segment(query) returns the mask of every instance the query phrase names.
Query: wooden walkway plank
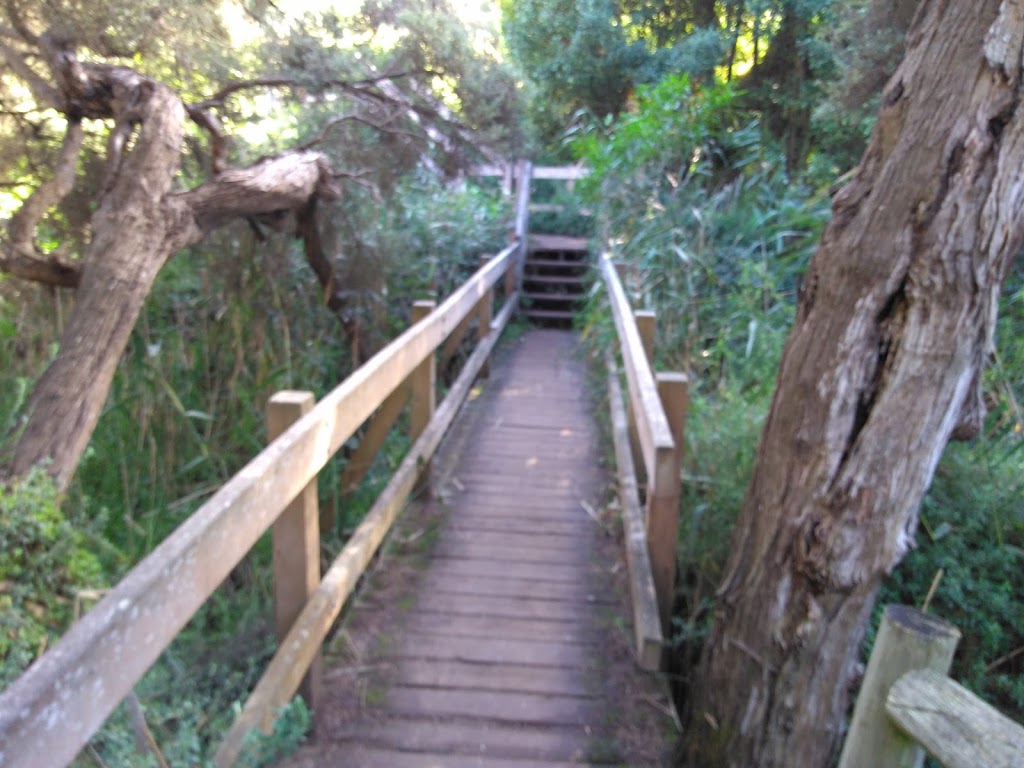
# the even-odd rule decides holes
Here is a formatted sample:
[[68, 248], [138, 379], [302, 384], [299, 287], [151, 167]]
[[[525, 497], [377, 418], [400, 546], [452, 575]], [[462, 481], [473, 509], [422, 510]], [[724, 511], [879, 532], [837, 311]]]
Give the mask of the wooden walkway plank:
[[[389, 630], [389, 641], [359, 663], [386, 671], [354, 719], [331, 719], [318, 725], [319, 748], [296, 756], [288, 768], [524, 768], [616, 764], [615, 750], [608, 747], [619, 701], [609, 700], [603, 687], [607, 648], [601, 639], [606, 613], [618, 604], [608, 589], [608, 565], [598, 554], [603, 529], [590, 517], [606, 497], [609, 482], [600, 465], [596, 431], [587, 403], [582, 367], [574, 358], [575, 337], [566, 331], [530, 331], [499, 366], [470, 407], [476, 411], [452, 440], [453, 454], [448, 471], [436, 470], [432, 486], [441, 521], [421, 561], [397, 627]], [[336, 685], [352, 684], [340, 677]]]

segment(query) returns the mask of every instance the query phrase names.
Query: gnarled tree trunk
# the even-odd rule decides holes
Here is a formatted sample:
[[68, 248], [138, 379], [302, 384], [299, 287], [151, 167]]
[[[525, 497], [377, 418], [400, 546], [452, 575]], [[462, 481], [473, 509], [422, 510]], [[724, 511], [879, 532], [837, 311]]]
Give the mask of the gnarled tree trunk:
[[[249, 168], [224, 170], [203, 185], [186, 192], [175, 192], [187, 110], [177, 95], [162, 84], [120, 67], [81, 64], [66, 56], [69, 72], [55, 78], [63, 86], [52, 95], [52, 106], [77, 117], [70, 121], [69, 138], [76, 139], [78, 117], [113, 118], [106, 183], [100, 203], [91, 221], [92, 236], [79, 270], [68, 278], [78, 284], [74, 310], [65, 326], [57, 357], [38, 382], [28, 402], [27, 417], [4, 475], [19, 476], [43, 462], [61, 489], [68, 485], [95, 427], [122, 354], [152, 284], [168, 258], [220, 226], [243, 216], [278, 228], [290, 222], [290, 213], [308, 208], [315, 199], [334, 200], [338, 194], [325, 156], [301, 150], [262, 161]], [[52, 186], [43, 188], [45, 200], [23, 214], [26, 231], [60, 195]], [[62, 279], [61, 265], [20, 257], [32, 270], [51, 270], [50, 281]], [[32, 247], [27, 231], [14, 239], [22, 252]], [[331, 285], [330, 267], [325, 266], [323, 278]]]
[[855, 178], [833, 200], [833, 218], [812, 261], [779, 374], [777, 389], [762, 437], [752, 479], [734, 535], [711, 636], [706, 643], [691, 716], [693, 766], [825, 768], [842, 735], [851, 684], [866, 625], [881, 579], [897, 564], [913, 541], [919, 505], [950, 436], [978, 429], [983, 412], [978, 382], [990, 348], [999, 293], [1009, 263], [1023, 244], [1024, 111], [1020, 110], [1021, 64], [1024, 53], [1024, 8], [1018, 2], [924, 0], [909, 34], [904, 61], [887, 86], [876, 129]]

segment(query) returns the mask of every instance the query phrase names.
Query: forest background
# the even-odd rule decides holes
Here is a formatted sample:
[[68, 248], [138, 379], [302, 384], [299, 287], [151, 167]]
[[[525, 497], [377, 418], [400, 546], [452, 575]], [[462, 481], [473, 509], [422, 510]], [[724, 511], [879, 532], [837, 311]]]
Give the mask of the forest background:
[[[296, 147], [314, 148], [329, 158], [342, 194], [318, 213], [331, 279], [324, 283], [303, 241], [257, 217], [240, 217], [170, 259], [157, 278], [121, 357], [91, 440], [66, 490], [38, 471], [0, 491], [0, 686], [9, 683], [95, 598], [181, 522], [263, 445], [263, 402], [276, 390], [299, 387], [322, 394], [406, 326], [413, 299], [445, 294], [506, 240], [509, 210], [496, 187], [466, 183], [460, 174], [473, 162], [524, 155], [544, 163], [584, 162], [594, 173], [577, 193], [545, 192], [568, 210], [535, 218], [533, 228], [596, 236], [580, 207], [594, 208], [618, 259], [633, 266], [635, 303], [657, 309], [661, 367], [691, 371], [692, 412], [688, 427], [672, 675], [681, 705], [709, 625], [733, 521], [740, 508], [807, 261], [829, 217], [830, 196], [857, 164], [870, 132], [884, 83], [899, 61], [915, 4], [797, 0], [623, 0], [503, 0], [501, 6], [403, 0], [283, 11], [268, 3], [226, 4], [195, 0], [170, 11], [149, 0], [130, 0], [118, 5], [7, 2], [0, 37], [0, 217], [8, 219], [0, 277], [0, 431], [12, 451], [35, 383], [57, 354], [75, 289], [23, 279], [9, 250], [18, 211], [57, 166], [65, 142], [66, 120], [34, 98], [14, 60], [25, 40], [18, 27], [57, 29], [94, 60], [130, 67], [170, 86], [188, 104], [214, 105], [227, 163], [240, 167]], [[921, 604], [939, 575], [930, 608], [964, 633], [952, 675], [1017, 720], [1024, 720], [1024, 511], [1024, 415], [1024, 269], [1018, 257], [1003, 292], [996, 349], [983, 384], [989, 414], [980, 436], [948, 447], [921, 512], [917, 544], [884, 586], [881, 601]], [[269, 618], [268, 548], [265, 543], [244, 561], [136, 689], [150, 725], [170, 764], [202, 764], [274, 648]], [[86, 131], [71, 193], [37, 222], [33, 247], [47, 259], [74, 266], [90, 237], [89, 220], [104, 192], [108, 121], [96, 120]], [[320, 504], [336, 512], [337, 526], [324, 537], [324, 558], [332, 558], [407, 446], [395, 436], [369, 479], [354, 495], [341, 495], [344, 455], [325, 469]], [[82, 764], [137, 765], [127, 711], [118, 713], [81, 756]], [[192, 189], [214, 171], [214, 132], [195, 119], [188, 127], [177, 186]], [[301, 739], [309, 717], [298, 702], [253, 765]], [[611, 331], [597, 299], [579, 323], [584, 338], [596, 349]]]

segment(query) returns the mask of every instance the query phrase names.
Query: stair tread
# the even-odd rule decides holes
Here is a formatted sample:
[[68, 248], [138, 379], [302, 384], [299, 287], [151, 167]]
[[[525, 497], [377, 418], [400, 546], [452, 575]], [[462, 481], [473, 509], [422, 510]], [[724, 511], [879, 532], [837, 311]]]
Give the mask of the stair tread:
[[563, 260], [532, 258], [528, 257], [525, 263], [527, 267], [533, 266], [542, 267], [548, 267], [571, 268], [576, 269], [585, 268], [589, 269], [591, 265], [585, 261], [579, 260]]
[[577, 303], [583, 298], [583, 294], [573, 293], [548, 293], [524, 291], [521, 295], [532, 300], [542, 301], [557, 302]]
[[524, 281], [530, 283], [536, 283], [558, 285], [572, 285], [579, 286], [587, 282], [587, 278], [583, 276], [561, 275], [524, 275]]
[[528, 246], [529, 251], [569, 251], [586, 253], [589, 249], [589, 238], [562, 235], [533, 233], [529, 235]]
[[573, 319], [576, 314], [570, 311], [559, 310], [533, 309], [529, 308], [525, 310], [526, 317], [534, 317], [550, 319]]

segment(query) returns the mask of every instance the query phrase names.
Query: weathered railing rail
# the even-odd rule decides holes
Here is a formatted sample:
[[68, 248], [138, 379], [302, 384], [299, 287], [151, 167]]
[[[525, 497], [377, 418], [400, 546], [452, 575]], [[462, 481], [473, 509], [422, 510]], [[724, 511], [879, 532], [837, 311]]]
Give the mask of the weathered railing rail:
[[922, 765], [925, 751], [947, 768], [1019, 768], [1024, 765], [1024, 729], [947, 676], [960, 635], [955, 627], [928, 614], [905, 606], [891, 605], [886, 608], [858, 698], [839, 764], [840, 768], [903, 768]]
[[[473, 276], [438, 307], [417, 306], [422, 318], [315, 405], [307, 393], [279, 393], [268, 406], [268, 428], [275, 439], [135, 568], [0, 696], [0, 764], [7, 768], [51, 768], [68, 764], [228, 574], [268, 529], [275, 526], [274, 559], [278, 571], [276, 591], [281, 647], [216, 756], [218, 766], [231, 766], [249, 729], [270, 725], [276, 708], [289, 700], [312, 667], [306, 693], [316, 697], [316, 664], [322, 640], [384, 536], [465, 397], [518, 303], [516, 283], [526, 247], [522, 236], [479, 268]], [[359, 427], [380, 409], [379, 417], [393, 421], [406, 396], [412, 397], [411, 428], [414, 445], [386, 489], [323, 579], [319, 579], [319, 531], [315, 487], [317, 474]], [[466, 318], [474, 315], [483, 322], [478, 344], [443, 403], [435, 410], [435, 352]], [[492, 323], [491, 316], [494, 287], [505, 278], [506, 302]], [[367, 430], [379, 441], [384, 428]], [[516, 216], [525, 225], [525, 211]]]
[[[634, 312], [609, 254], [600, 259], [600, 268], [615, 324], [628, 388], [624, 405], [618, 370], [610, 351], [606, 358], [620, 501], [625, 531], [626, 551], [630, 573], [637, 657], [644, 668], [653, 669], [660, 666], [665, 635], [669, 635], [675, 576], [679, 518], [682, 447], [688, 403], [687, 377], [680, 373], [653, 373], [654, 314], [649, 312]], [[646, 509], [642, 508], [633, 453], [646, 471]]]

